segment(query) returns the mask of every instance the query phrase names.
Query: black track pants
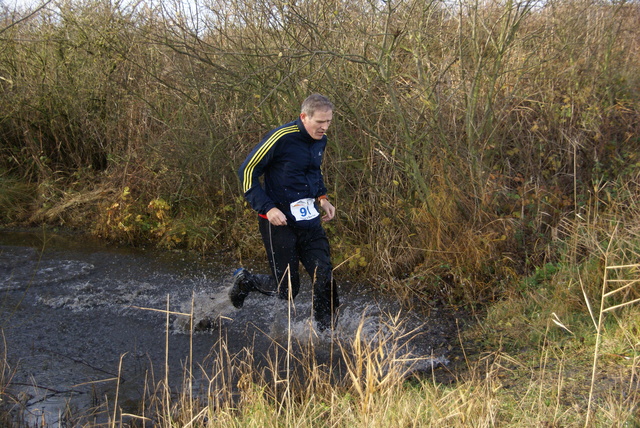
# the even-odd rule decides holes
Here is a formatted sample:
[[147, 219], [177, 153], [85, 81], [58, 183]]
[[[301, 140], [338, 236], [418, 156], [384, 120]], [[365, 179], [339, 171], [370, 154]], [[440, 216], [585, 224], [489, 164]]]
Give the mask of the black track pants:
[[272, 226], [267, 219], [259, 217], [259, 226], [272, 274], [268, 279], [260, 275], [254, 275], [255, 280], [260, 281], [262, 287], [266, 289], [264, 282], [269, 281], [268, 289], [277, 289], [279, 297], [283, 299], [296, 298], [300, 288], [299, 267], [300, 261], [311, 278], [313, 283], [313, 301], [314, 317], [322, 329], [332, 326], [332, 316], [339, 305], [338, 292], [332, 273], [329, 242], [322, 226], [309, 229], [304, 229], [288, 226]]

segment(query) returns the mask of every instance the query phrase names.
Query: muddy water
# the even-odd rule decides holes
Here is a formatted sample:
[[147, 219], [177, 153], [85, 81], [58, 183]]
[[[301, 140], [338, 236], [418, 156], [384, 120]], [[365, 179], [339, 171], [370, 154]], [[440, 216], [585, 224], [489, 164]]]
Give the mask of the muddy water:
[[[60, 426], [65, 408], [81, 415], [96, 411], [95, 420], [106, 420], [105, 408], [115, 399], [116, 379], [120, 379], [118, 394], [119, 405], [125, 408], [139, 402], [147, 386], [163, 378], [168, 367], [170, 385], [177, 391], [181, 388], [184, 368], [192, 352], [195, 382], [204, 382], [222, 342], [232, 356], [246, 348], [251, 349], [257, 364], [274, 349], [274, 342], [287, 337], [287, 332], [301, 341], [312, 336], [320, 358], [329, 358], [327, 350], [338, 340], [350, 341], [361, 328], [362, 336], [374, 338], [392, 322], [388, 315], [396, 316], [407, 333], [405, 351], [414, 358], [411, 369], [419, 372], [446, 365], [455, 329], [453, 315], [433, 308], [428, 313], [402, 312], [397, 303], [357, 284], [341, 283], [340, 323], [335, 332], [316, 335], [311, 322], [311, 301], [309, 280], [304, 276], [301, 292], [291, 308], [276, 299], [253, 293], [240, 311], [232, 307], [227, 297], [229, 275], [236, 268], [210, 254], [205, 258], [178, 252], [156, 251], [111, 247], [83, 236], [39, 231], [0, 231], [0, 325], [5, 343], [0, 346], [9, 365], [3, 379], [10, 378], [11, 387], [0, 405], [12, 409], [16, 416], [34, 425]], [[193, 313], [193, 330], [189, 317], [178, 314]], [[171, 314], [162, 313], [168, 306]]]

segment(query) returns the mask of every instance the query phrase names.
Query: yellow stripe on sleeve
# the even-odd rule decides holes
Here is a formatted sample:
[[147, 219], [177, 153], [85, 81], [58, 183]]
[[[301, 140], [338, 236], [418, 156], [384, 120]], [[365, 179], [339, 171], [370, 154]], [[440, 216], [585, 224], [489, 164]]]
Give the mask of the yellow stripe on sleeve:
[[243, 192], [246, 193], [252, 186], [252, 176], [256, 165], [263, 159], [266, 154], [281, 137], [287, 134], [299, 131], [297, 125], [291, 125], [293, 126], [283, 128], [277, 131], [266, 140], [262, 145], [254, 154], [245, 167], [243, 178]]

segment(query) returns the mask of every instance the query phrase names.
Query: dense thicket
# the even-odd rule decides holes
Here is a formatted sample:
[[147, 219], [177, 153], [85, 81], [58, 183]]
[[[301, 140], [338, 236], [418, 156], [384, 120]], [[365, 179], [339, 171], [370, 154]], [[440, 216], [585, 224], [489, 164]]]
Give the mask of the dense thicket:
[[406, 287], [419, 295], [436, 290], [452, 297], [485, 298], [506, 280], [555, 260], [571, 218], [622, 205], [637, 196], [640, 132], [640, 10], [637, 2], [581, 0], [546, 1], [304, 0], [293, 1], [213, 0], [182, 2], [55, 1], [34, 13], [4, 9], [0, 26], [0, 167], [4, 221], [52, 222], [85, 227], [106, 238], [135, 243], [146, 241], [207, 250], [233, 247], [238, 257], [260, 255], [253, 216], [242, 199], [234, 171], [265, 130], [296, 117], [301, 100], [312, 91], [328, 95], [337, 107], [324, 169], [331, 196], [339, 210], [339, 219], [329, 225], [336, 261], [343, 273], [363, 272], [371, 278], [409, 278]]

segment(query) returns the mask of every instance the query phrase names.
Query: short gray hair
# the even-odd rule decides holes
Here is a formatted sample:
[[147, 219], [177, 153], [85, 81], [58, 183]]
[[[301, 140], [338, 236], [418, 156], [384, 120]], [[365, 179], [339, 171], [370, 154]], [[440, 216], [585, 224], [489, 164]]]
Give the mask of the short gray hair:
[[303, 102], [301, 108], [301, 112], [305, 113], [309, 117], [313, 117], [316, 111], [321, 111], [334, 110], [334, 106], [330, 100], [326, 97], [320, 94], [315, 94], [308, 96]]

